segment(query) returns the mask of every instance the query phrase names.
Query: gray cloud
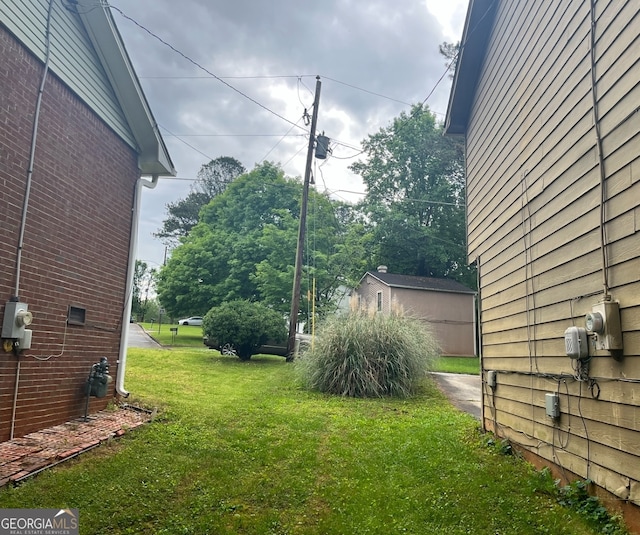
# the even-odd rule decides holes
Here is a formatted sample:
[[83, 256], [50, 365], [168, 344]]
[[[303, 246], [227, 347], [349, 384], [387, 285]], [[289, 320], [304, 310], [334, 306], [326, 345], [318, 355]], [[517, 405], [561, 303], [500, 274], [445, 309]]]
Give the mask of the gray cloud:
[[[443, 25], [451, 21], [438, 21], [427, 9], [424, 0], [327, 0], [323, 2], [284, 0], [181, 0], [113, 0], [113, 5], [212, 73], [289, 121], [282, 120], [216, 80], [114, 10], [113, 14], [180, 177], [194, 178], [201, 165], [218, 156], [234, 156], [250, 169], [264, 158], [285, 164], [285, 171], [292, 176], [303, 175], [307, 143], [304, 130], [290, 125], [300, 121], [305, 106], [311, 111], [316, 74], [323, 78], [317, 130], [355, 147], [368, 135], [389, 124], [407, 105], [371, 94], [376, 93], [407, 103], [422, 102], [444, 72], [445, 62], [438, 52], [438, 45], [445, 40]], [[162, 262], [165, 247], [151, 236], [165, 219], [165, 205], [188, 194], [190, 181], [162, 180], [156, 189], [143, 191], [138, 257], [154, 265]], [[333, 159], [327, 160], [317, 172], [318, 189], [363, 191], [360, 181], [346, 169], [354, 160]], [[427, 102], [433, 111], [445, 112], [450, 84], [447, 78]], [[467, 0], [450, 0], [459, 6], [451, 23], [462, 30]], [[357, 152], [344, 146], [335, 146], [335, 156], [348, 157]], [[291, 127], [290, 135], [277, 143]], [[346, 193], [335, 194], [354, 200]]]

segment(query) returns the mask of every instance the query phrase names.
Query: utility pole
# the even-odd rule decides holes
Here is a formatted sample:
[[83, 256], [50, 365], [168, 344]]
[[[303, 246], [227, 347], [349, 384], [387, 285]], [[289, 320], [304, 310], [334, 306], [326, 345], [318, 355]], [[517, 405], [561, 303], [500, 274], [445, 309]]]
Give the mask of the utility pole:
[[289, 330], [287, 350], [288, 354], [287, 361], [292, 361], [294, 357], [295, 347], [295, 339], [300, 302], [303, 250], [305, 233], [309, 188], [311, 173], [317, 120], [319, 104], [321, 85], [320, 77], [317, 75], [312, 117], [311, 122], [307, 157], [304, 180], [296, 255], [295, 268], [289, 324]]

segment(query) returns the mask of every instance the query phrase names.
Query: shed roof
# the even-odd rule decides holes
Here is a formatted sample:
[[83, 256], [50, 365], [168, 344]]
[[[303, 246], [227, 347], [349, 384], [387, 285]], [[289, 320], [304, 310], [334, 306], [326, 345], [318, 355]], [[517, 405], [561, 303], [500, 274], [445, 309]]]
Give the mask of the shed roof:
[[405, 275], [382, 272], [377, 272], [368, 271], [365, 275], [370, 275], [389, 287], [422, 290], [472, 294], [475, 294], [475, 291], [456, 281], [451, 279], [427, 277]]
[[461, 41], [456, 70], [451, 90], [445, 124], [445, 134], [465, 134], [478, 81], [483, 65], [490, 36], [492, 31], [499, 0], [470, 0]]

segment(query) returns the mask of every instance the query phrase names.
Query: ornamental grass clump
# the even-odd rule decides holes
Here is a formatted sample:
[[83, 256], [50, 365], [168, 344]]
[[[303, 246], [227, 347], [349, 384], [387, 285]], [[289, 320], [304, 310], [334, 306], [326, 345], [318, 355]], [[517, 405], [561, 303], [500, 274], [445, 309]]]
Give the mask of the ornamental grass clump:
[[312, 349], [305, 352], [297, 361], [297, 369], [304, 385], [310, 389], [348, 397], [380, 397], [389, 396], [406, 397], [416, 392], [439, 353], [438, 343], [425, 325], [417, 320], [402, 316], [399, 312], [386, 315], [357, 310], [344, 315], [328, 319], [320, 329]]

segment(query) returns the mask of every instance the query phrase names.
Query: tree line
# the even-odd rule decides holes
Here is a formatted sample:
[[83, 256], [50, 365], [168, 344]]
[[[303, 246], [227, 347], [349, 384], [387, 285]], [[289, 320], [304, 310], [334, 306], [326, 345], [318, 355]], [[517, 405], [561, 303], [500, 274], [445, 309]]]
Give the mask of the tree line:
[[[428, 107], [418, 104], [363, 141], [363, 157], [349, 168], [361, 177], [366, 188], [366, 196], [357, 205], [340, 202], [312, 189], [309, 198], [302, 288], [301, 321], [305, 321], [310, 299], [314, 299], [316, 311], [320, 316], [334, 311], [339, 297], [347, 290], [355, 287], [365, 272], [383, 264], [393, 273], [454, 279], [475, 288], [475, 273], [466, 261], [464, 151], [462, 140], [443, 136], [443, 128]], [[174, 248], [166, 264], [156, 273], [158, 300], [168, 315], [174, 318], [205, 313], [212, 307], [237, 299], [262, 302], [286, 317], [290, 307], [302, 187], [300, 179], [286, 176], [278, 165], [266, 161], [248, 172], [235, 158], [221, 157], [203, 166], [191, 191], [185, 199], [167, 205], [167, 217], [156, 235]]]

